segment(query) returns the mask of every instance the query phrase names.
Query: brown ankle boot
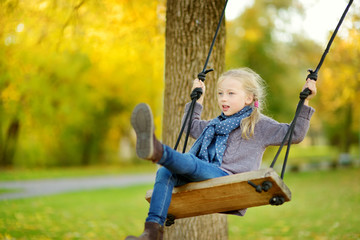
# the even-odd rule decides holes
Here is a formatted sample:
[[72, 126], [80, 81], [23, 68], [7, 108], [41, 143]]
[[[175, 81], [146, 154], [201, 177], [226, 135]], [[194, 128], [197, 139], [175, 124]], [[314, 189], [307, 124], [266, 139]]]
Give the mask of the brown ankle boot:
[[154, 134], [154, 127], [153, 116], [150, 108], [146, 103], [142, 103], [137, 105], [133, 111], [131, 118], [131, 123], [137, 135], [136, 150], [138, 157], [156, 162], [157, 162], [161, 159], [163, 152], [163, 147], [161, 143], [156, 138]]
[[157, 223], [151, 222], [145, 222], [145, 228], [143, 233], [138, 237], [133, 236], [129, 236], [124, 240], [161, 240], [163, 239], [163, 235], [164, 227]]

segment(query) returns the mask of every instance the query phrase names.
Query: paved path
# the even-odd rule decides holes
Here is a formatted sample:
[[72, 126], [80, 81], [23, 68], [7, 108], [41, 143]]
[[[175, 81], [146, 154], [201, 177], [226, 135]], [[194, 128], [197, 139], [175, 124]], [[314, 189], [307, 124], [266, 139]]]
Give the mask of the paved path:
[[104, 188], [115, 187], [123, 187], [136, 185], [143, 184], [153, 183], [155, 175], [153, 174], [144, 174], [140, 175], [133, 175], [109, 176], [95, 177], [77, 178], [55, 179], [36, 180], [26, 181], [8, 181], [0, 182], [0, 189], [7, 189], [16, 190], [15, 192], [11, 192], [0, 194], [0, 200], [15, 199], [32, 197], [37, 196], [55, 194], [59, 193], [83, 190], [88, 190]]

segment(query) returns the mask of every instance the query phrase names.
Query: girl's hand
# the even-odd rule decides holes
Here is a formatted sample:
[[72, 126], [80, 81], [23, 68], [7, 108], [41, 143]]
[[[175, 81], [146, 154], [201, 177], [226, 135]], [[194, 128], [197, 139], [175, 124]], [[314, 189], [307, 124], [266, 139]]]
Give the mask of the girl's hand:
[[197, 101], [198, 103], [202, 104], [203, 102], [204, 97], [205, 93], [205, 86], [204, 82], [203, 82], [200, 80], [196, 78], [193, 82], [193, 85], [191, 91], [192, 91], [196, 88], [200, 88], [204, 91], [203, 92], [201, 96]]
[[316, 95], [317, 91], [316, 85], [316, 81], [312, 80], [308, 78], [306, 81], [306, 82], [302, 90], [306, 89], [307, 87], [311, 92], [311, 93], [306, 99], [304, 103], [306, 105], [308, 105], [310, 99], [311, 99]]

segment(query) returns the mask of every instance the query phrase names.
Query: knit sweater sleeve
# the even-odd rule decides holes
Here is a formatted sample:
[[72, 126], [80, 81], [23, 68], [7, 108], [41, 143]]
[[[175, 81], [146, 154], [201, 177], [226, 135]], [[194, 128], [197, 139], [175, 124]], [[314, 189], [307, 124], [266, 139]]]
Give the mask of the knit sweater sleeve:
[[[280, 145], [289, 128], [290, 124], [280, 123], [270, 118], [264, 116], [265, 120], [266, 120], [266, 124], [260, 125], [263, 126], [259, 130], [264, 137], [262, 138], [263, 144], [266, 147], [271, 145], [275, 146]], [[304, 105], [302, 108], [297, 120], [295, 126], [292, 139], [292, 143], [298, 143], [302, 141], [305, 137], [310, 125], [310, 119], [313, 114], [316, 111], [311, 107]]]
[[[201, 114], [203, 107], [202, 105], [196, 102], [194, 108], [194, 112], [191, 120], [191, 124], [190, 135], [192, 138], [197, 139], [201, 134], [205, 127], [207, 126], [210, 121], [202, 120], [201, 119]], [[182, 126], [184, 123], [186, 115], [189, 110], [191, 103], [186, 103], [184, 114], [182, 120]], [[186, 123], [184, 131], [186, 132], [187, 131], [189, 124], [188, 126], [189, 118]]]

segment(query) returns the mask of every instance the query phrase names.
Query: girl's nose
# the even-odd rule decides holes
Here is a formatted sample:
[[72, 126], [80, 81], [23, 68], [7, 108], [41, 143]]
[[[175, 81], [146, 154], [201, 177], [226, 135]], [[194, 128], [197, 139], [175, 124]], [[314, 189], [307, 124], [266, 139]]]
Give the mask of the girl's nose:
[[220, 97], [220, 100], [221, 102], [225, 102], [227, 99], [225, 95], [224, 95]]

